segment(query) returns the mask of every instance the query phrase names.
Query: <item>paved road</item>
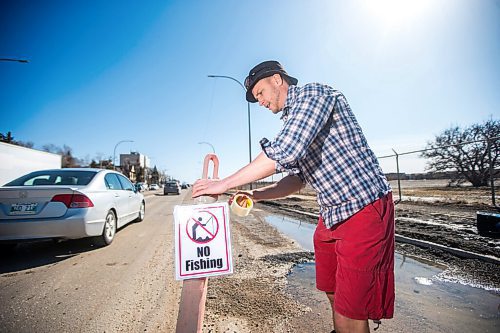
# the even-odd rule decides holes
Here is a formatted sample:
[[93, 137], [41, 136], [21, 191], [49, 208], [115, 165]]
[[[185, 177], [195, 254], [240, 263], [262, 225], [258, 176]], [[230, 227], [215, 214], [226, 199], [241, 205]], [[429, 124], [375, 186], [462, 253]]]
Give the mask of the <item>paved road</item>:
[[121, 229], [111, 246], [99, 248], [90, 245], [88, 240], [77, 240], [58, 243], [48, 242], [33, 244], [24, 244], [14, 251], [0, 255], [0, 332], [143, 332], [147, 331], [162, 332], [172, 332], [175, 328], [178, 301], [180, 297], [181, 284], [174, 280], [173, 257], [173, 206], [190, 197], [184, 189], [180, 196], [168, 196], [146, 193], [146, 217], [143, 222], [131, 224]]

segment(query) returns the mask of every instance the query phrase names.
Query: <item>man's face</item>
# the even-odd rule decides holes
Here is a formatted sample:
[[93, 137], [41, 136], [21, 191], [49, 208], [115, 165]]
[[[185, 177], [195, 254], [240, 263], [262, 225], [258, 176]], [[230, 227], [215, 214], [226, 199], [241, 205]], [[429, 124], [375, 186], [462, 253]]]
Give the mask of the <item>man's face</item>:
[[279, 74], [275, 74], [275, 75], [259, 80], [252, 89], [252, 93], [259, 103], [259, 105], [266, 107], [270, 110], [275, 114], [282, 110], [286, 96], [283, 96], [282, 90], [279, 88], [283, 85], [283, 80]]

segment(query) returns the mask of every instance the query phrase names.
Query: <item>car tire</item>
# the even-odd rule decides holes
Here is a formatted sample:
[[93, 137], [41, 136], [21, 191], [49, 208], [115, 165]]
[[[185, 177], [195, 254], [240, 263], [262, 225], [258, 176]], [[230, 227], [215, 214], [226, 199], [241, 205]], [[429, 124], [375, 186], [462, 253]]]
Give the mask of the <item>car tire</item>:
[[135, 222], [140, 222], [144, 220], [145, 214], [145, 203], [146, 202], [142, 201], [138, 215], [138, 216], [135, 220]]
[[1, 253], [0, 256], [1, 258], [1, 254], [5, 254], [3, 253], [14, 251], [17, 247], [18, 244], [16, 243], [1, 243], [0, 245], [0, 249]]
[[117, 223], [116, 219], [116, 215], [111, 209], [107, 214], [106, 216], [102, 234], [99, 236], [94, 237], [94, 244], [98, 245], [99, 246], [106, 246], [112, 243], [114, 239], [116, 232]]

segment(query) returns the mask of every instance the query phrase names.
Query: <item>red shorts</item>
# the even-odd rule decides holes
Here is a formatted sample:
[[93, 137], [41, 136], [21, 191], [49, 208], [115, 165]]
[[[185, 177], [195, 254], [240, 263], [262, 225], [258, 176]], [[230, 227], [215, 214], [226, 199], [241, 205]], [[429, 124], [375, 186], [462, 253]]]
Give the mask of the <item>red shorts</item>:
[[334, 310], [345, 317], [359, 320], [393, 318], [395, 296], [394, 279], [394, 206], [391, 193], [368, 205], [344, 222], [335, 225], [330, 229], [326, 229], [320, 216], [314, 236], [314, 241], [316, 268], [316, 285], [319, 290], [334, 293]]

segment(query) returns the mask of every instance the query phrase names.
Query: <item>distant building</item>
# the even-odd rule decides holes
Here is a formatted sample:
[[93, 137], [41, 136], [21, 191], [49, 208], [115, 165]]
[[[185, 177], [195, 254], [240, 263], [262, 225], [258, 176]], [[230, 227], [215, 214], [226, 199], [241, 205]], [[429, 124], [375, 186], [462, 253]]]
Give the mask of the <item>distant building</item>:
[[120, 154], [120, 168], [122, 172], [134, 182], [139, 181], [143, 181], [148, 178], [146, 176], [146, 171], [150, 166], [150, 159], [145, 155], [141, 154], [137, 152], [132, 152], [129, 154]]
[[141, 154], [137, 152], [132, 152], [129, 154], [120, 154], [120, 167], [124, 166], [125, 165], [133, 165], [137, 167], [139, 166], [143, 168], [151, 167], [150, 166], [150, 159], [145, 155]]

